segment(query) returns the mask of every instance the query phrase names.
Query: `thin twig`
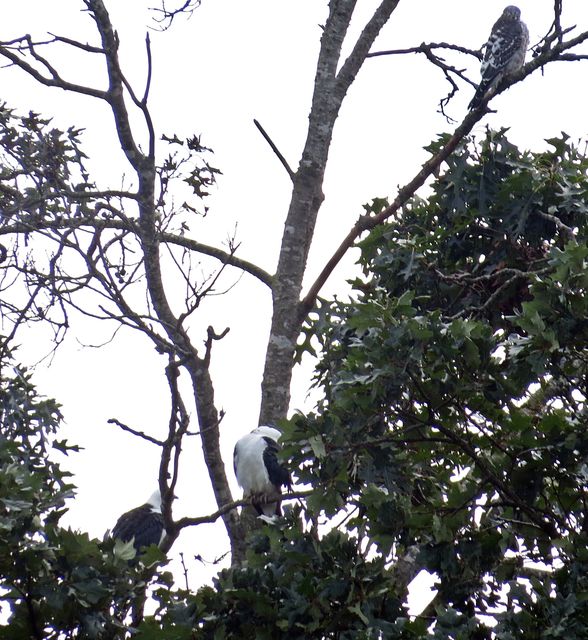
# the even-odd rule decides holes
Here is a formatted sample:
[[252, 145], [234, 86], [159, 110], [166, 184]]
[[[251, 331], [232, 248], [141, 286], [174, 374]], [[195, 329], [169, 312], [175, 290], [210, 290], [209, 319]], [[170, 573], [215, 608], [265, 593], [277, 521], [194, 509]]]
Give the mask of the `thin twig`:
[[205, 366], [209, 366], [210, 362], [212, 343], [214, 341], [222, 340], [230, 331], [230, 327], [226, 327], [219, 335], [214, 330], [212, 326], [208, 326], [207, 331], [207, 338], [205, 342], [205, 355], [204, 360]]
[[[184, 517], [175, 522], [175, 527], [178, 532], [185, 527], [214, 522], [227, 513], [239, 507], [252, 505], [251, 498], [243, 498], [224, 505], [215, 512], [207, 516], [193, 517]], [[282, 495], [281, 502], [307, 497], [312, 494], [315, 490], [307, 490], [305, 491], [293, 492]]]
[[284, 157], [258, 120], [252, 119], [255, 125], [278, 158], [288, 174], [291, 180], [293, 181], [295, 177], [295, 174]]
[[114, 418], [111, 418], [106, 421], [110, 424], [114, 424], [123, 430], [154, 444], [158, 446], [163, 447], [165, 443], [141, 431], [134, 429]]
[[179, 554], [184, 577], [186, 591], [189, 591], [188, 572], [184, 559], [184, 555], [182, 551]]
[[171, 10], [167, 9], [165, 0], [162, 0], [162, 8], [151, 7], [150, 10], [162, 14], [160, 18], [155, 18], [155, 21], [161, 24], [167, 21], [167, 24], [161, 27], [163, 31], [167, 30], [171, 25], [176, 16], [185, 12], [190, 17], [196, 8], [200, 7], [201, 0], [185, 0], [181, 6], [177, 9]]

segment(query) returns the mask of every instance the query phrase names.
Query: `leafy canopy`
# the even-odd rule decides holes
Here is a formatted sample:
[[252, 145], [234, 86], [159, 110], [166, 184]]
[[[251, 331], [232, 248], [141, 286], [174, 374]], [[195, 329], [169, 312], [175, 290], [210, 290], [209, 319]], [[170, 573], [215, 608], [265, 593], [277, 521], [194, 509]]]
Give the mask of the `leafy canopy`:
[[[298, 485], [312, 488], [311, 496], [293, 505], [279, 525], [265, 528], [252, 537], [245, 566], [223, 570], [212, 584], [195, 593], [175, 587], [167, 573], [160, 576], [153, 595], [158, 609], [138, 625], [138, 638], [502, 638], [585, 638], [588, 633], [587, 582], [587, 415], [585, 406], [588, 332], [586, 292], [588, 158], [564, 136], [539, 153], [522, 152], [509, 142], [504, 131], [488, 131], [484, 141], [464, 143], [432, 186], [429, 199], [413, 199], [396, 218], [360, 242], [363, 276], [352, 283], [355, 291], [349, 302], [322, 302], [306, 331], [322, 349], [315, 382], [325, 393], [315, 413], [284, 423], [284, 457], [294, 469]], [[58, 528], [68, 478], [48, 459], [49, 442], [67, 452], [69, 446], [52, 438], [60, 418], [56, 404], [38, 398], [25, 371], [2, 381], [1, 497], [2, 588], [11, 608], [8, 637], [56, 637], [113, 637], [124, 628], [123, 609], [144, 594], [141, 575], [128, 565], [124, 549]], [[420, 615], [409, 616], [405, 606], [408, 583], [423, 568], [437, 577], [436, 594]], [[368, 209], [375, 213], [387, 204], [375, 199]]]
[[[291, 638], [422, 638], [584, 638], [588, 632], [586, 552], [588, 525], [585, 486], [588, 475], [587, 415], [585, 405], [588, 353], [587, 255], [588, 158], [565, 137], [548, 141], [549, 149], [539, 153], [522, 152], [507, 140], [506, 131], [488, 132], [481, 143], [465, 142], [433, 185], [429, 199], [415, 199], [390, 223], [377, 229], [360, 243], [363, 276], [355, 281], [351, 302], [323, 302], [307, 332], [319, 340], [322, 353], [316, 379], [325, 395], [315, 415], [295, 417], [285, 428], [286, 454], [296, 465], [298, 481], [314, 487], [304, 512], [304, 529], [286, 520], [282, 532], [269, 531], [252, 550], [248, 568], [221, 573], [214, 591], [208, 587], [198, 595], [195, 617], [208, 637], [278, 637], [285, 628]], [[421, 568], [435, 574], [437, 594], [421, 615], [410, 618], [403, 607], [407, 584]], [[375, 199], [368, 209], [376, 214], [387, 203]], [[298, 506], [288, 517], [297, 522]]]
[[[10, 370], [4, 368], [0, 384], [0, 595], [4, 605], [0, 637], [14, 640], [36, 638], [113, 638], [128, 626], [127, 614], [132, 604], [144, 595], [145, 581], [152, 575], [143, 569], [149, 562], [143, 557], [143, 564], [128, 564], [136, 556], [132, 544], [108, 539], [103, 542], [91, 538], [86, 534], [59, 527], [59, 519], [65, 512], [64, 502], [74, 491], [68, 474], [54, 459], [56, 451], [67, 454], [78, 449], [57, 437], [61, 416], [57, 402], [39, 396], [26, 369], [15, 366]], [[161, 554], [154, 548], [150, 564], [162, 561]], [[159, 582], [170, 583], [170, 575], [159, 574]]]

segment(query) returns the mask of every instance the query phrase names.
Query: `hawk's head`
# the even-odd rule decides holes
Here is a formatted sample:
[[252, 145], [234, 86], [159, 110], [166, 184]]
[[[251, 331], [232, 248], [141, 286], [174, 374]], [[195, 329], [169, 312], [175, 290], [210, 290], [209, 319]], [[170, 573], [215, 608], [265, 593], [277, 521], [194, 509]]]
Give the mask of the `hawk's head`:
[[510, 5], [504, 9], [503, 13], [503, 17], [512, 20], [519, 20], [521, 13], [520, 9], [516, 6]]

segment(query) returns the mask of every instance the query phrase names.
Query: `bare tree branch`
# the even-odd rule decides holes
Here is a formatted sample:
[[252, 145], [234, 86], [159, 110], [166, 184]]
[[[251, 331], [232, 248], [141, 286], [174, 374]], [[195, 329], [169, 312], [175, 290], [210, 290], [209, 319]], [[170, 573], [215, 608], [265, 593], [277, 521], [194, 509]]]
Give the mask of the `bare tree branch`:
[[[174, 529], [178, 532], [185, 527], [192, 526], [214, 522], [230, 511], [242, 507], [251, 505], [251, 498], [243, 498], [224, 505], [214, 513], [205, 516], [193, 517], [185, 517], [181, 518], [175, 522]], [[313, 493], [313, 490], [306, 490], [304, 491], [294, 491], [282, 496], [282, 502], [307, 497]]]
[[356, 76], [368, 55], [371, 47], [381, 29], [388, 20], [393, 11], [397, 8], [400, 0], [383, 0], [363, 29], [354, 46], [350, 54], [342, 66], [336, 78], [336, 88], [340, 96], [340, 101], [343, 98]]
[[367, 57], [371, 57], [408, 54], [419, 53], [423, 53], [429, 61], [443, 72], [445, 78], [451, 87], [450, 92], [443, 98], [439, 101], [439, 112], [449, 120], [449, 118], [445, 113], [444, 109], [459, 89], [454, 76], [462, 80], [476, 88], [477, 84], [468, 78], [464, 73], [465, 69], [459, 69], [452, 65], [447, 64], [443, 58], [432, 52], [436, 49], [445, 49], [459, 52], [474, 56], [480, 60], [482, 56], [481, 51], [476, 51], [463, 47], [446, 43], [423, 43], [417, 47], [403, 49], [387, 50], [370, 53]]
[[291, 180], [293, 180], [295, 175], [285, 158], [278, 149], [258, 120], [252, 119], [255, 125], [280, 161], [282, 165], [283, 165]]
[[[146, 84], [143, 97], [140, 104], [146, 107], [151, 85], [152, 73], [152, 58], [150, 38], [149, 34], [147, 32], [145, 42], [146, 46], [147, 60], [147, 77]], [[153, 132], [153, 126], [151, 122], [151, 132]], [[150, 122], [152, 120], [149, 118]]]
[[[141, 153], [134, 138], [127, 109], [124, 98], [124, 88], [130, 88], [125, 79], [119, 64], [118, 55], [119, 41], [102, 0], [84, 0], [97, 26], [101, 38], [108, 73], [109, 87], [104, 97], [111, 107], [121, 147], [132, 167], [136, 170], [140, 181], [139, 194], [144, 190], [141, 183], [151, 178], [150, 173], [154, 171], [152, 153], [146, 157]], [[149, 149], [151, 153], [154, 143], [150, 130]], [[137, 99], [131, 91], [133, 102], [137, 105]]]
[[[138, 227], [134, 221], [121, 222], [116, 220], [98, 219], [91, 217], [89, 218], [64, 218], [60, 220], [46, 220], [40, 221], [32, 217], [29, 223], [22, 219], [9, 225], [0, 226], [0, 235], [12, 235], [43, 230], [78, 229], [88, 226], [97, 230], [108, 229], [130, 230], [134, 233], [138, 233]], [[239, 269], [253, 276], [269, 287], [272, 287], [273, 277], [265, 271], [252, 263], [237, 257], [221, 249], [201, 243], [187, 237], [166, 232], [159, 232], [160, 243], [181, 247], [215, 258], [222, 263]]]
[[[107, 93], [103, 91], [77, 84], [71, 83], [62, 79], [49, 62], [35, 51], [33, 42], [29, 34], [15, 40], [4, 42], [0, 42], [0, 55], [9, 60], [16, 66], [24, 71], [42, 85], [50, 87], [55, 87], [104, 100], [107, 100]], [[44, 75], [13, 50], [15, 42], [24, 42], [23, 49], [44, 66], [49, 72], [49, 76]]]
[[337, 264], [362, 233], [384, 222], [398, 211], [439, 167], [469, 133], [478, 121], [485, 115], [488, 102], [494, 97], [525, 78], [548, 63], [561, 60], [563, 53], [588, 40], [588, 32], [585, 32], [570, 40], [556, 45], [527, 64], [519, 71], [503, 81], [494, 92], [490, 92], [477, 109], [470, 111], [448, 140], [438, 152], [424, 163], [414, 178], [398, 191], [396, 198], [386, 209], [374, 216], [366, 215], [362, 216], [350, 231], [325, 266], [301, 302], [299, 319], [303, 319], [312, 308], [320, 290]]
[[401, 55], [415, 53], [424, 53], [428, 50], [441, 49], [445, 49], [473, 56], [480, 60], [482, 59], [482, 54], [480, 50], [473, 50], [463, 46], [445, 42], [437, 43], [422, 43], [418, 46], [408, 48], [400, 49], [385, 50], [368, 53], [366, 58], [394, 55]]
[[162, 441], [150, 436], [144, 432], [130, 427], [117, 419], [111, 418], [106, 421], [110, 424], [114, 424], [123, 430], [160, 447], [163, 447], [165, 443]]
[[[74, 47], [90, 53], [104, 54], [104, 50], [98, 47], [93, 46], [86, 43], [82, 43], [78, 41], [62, 36], [57, 35], [49, 32], [49, 35], [53, 36], [52, 40], [42, 43], [43, 44], [50, 44], [53, 42], [60, 42]], [[35, 44], [41, 44], [40, 42]]]
[[322, 34], [307, 136], [299, 166], [294, 177], [292, 194], [283, 234], [278, 264], [272, 290], [273, 302], [273, 313], [262, 384], [262, 401], [259, 420], [260, 424], [273, 423], [287, 415], [290, 397], [290, 385], [296, 340], [300, 327], [300, 320], [292, 311], [298, 304], [307, 259], [319, 209], [323, 201], [322, 184], [335, 122], [343, 100], [379, 32], [398, 4], [398, 0], [383, 0], [367, 23], [354, 45], [350, 54], [337, 73], [343, 44], [355, 6], [355, 0], [330, 0], [329, 13]]
[[200, 6], [202, 0], [186, 0], [176, 9], [168, 9], [165, 0], [162, 0], [162, 8], [152, 7], [151, 10], [157, 13], [162, 14], [155, 20], [162, 25], [163, 30], [167, 30], [171, 25], [174, 19], [179, 15], [183, 13], [187, 14], [189, 18], [195, 10]]
[[210, 364], [212, 345], [213, 341], [221, 340], [230, 332], [230, 327], [226, 327], [219, 335], [214, 330], [212, 326], [209, 326], [207, 330], [207, 338], [205, 344], [205, 348], [206, 348], [204, 361], [207, 366]]
[[[162, 498], [162, 510], [166, 531], [172, 529], [173, 525], [172, 506], [175, 488], [179, 477], [179, 461], [182, 448], [182, 441], [187, 432], [190, 422], [188, 412], [184, 404], [177, 382], [179, 375], [179, 363], [170, 357], [170, 361], [166, 369], [166, 376], [170, 390], [171, 403], [170, 416], [168, 427], [168, 437], [163, 445], [159, 473], [159, 486]], [[170, 471], [170, 462], [173, 466]]]

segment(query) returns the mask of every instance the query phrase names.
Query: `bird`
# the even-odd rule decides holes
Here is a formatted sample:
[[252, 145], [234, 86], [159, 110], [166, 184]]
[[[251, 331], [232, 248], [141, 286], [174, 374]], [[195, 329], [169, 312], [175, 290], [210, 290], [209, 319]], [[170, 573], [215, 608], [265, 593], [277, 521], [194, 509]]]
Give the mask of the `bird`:
[[529, 39], [529, 34], [526, 24], [520, 20], [521, 12], [517, 6], [508, 5], [494, 25], [485, 47], [485, 52], [481, 67], [481, 80], [474, 96], [469, 105], [469, 109], [477, 108], [490, 90], [495, 88], [503, 78], [517, 71], [523, 66]]
[[281, 435], [279, 430], [271, 426], [264, 425], [256, 428], [239, 439], [235, 445], [233, 461], [236, 478], [243, 491], [244, 497], [251, 497], [252, 503], [260, 518], [267, 520], [281, 515], [281, 506], [282, 486], [286, 486], [290, 491], [291, 487], [290, 475], [286, 467], [278, 461], [277, 454], [280, 448], [278, 441]]
[[151, 545], [160, 545], [165, 535], [164, 521], [161, 509], [161, 493], [157, 489], [144, 504], [125, 513], [118, 519], [112, 531], [112, 537], [126, 542], [133, 541], [133, 545], [137, 551]]

